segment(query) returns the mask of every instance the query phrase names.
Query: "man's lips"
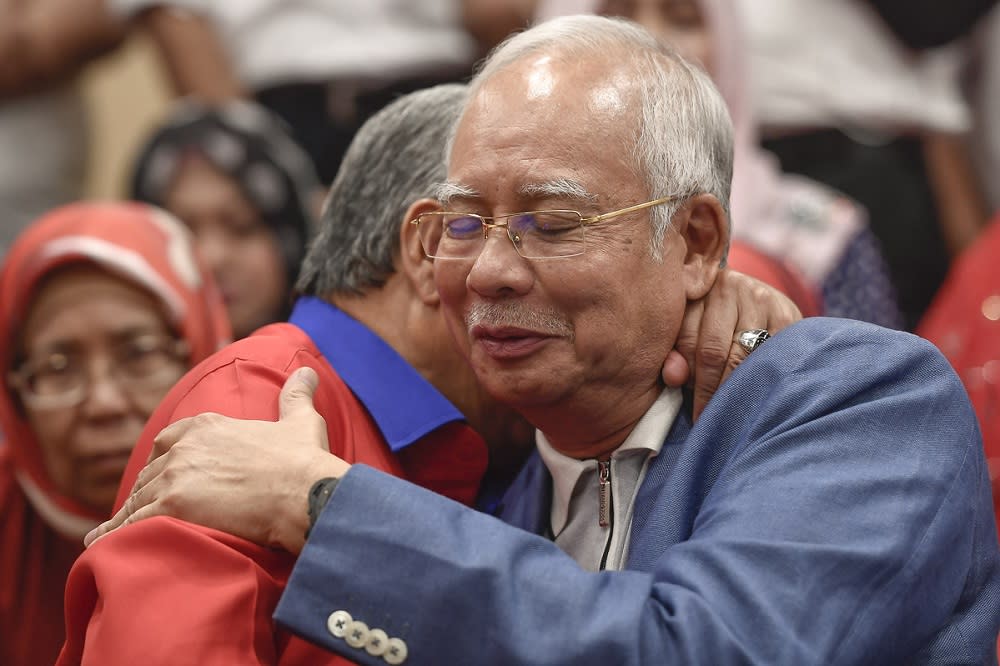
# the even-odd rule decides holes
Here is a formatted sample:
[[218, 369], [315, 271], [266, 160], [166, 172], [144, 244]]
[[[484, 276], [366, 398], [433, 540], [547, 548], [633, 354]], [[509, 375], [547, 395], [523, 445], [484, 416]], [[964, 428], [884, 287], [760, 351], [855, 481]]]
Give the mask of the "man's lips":
[[491, 357], [498, 359], [514, 359], [530, 355], [554, 336], [547, 333], [515, 327], [494, 327], [483, 325], [475, 325], [470, 331], [473, 343], [480, 346], [482, 350]]

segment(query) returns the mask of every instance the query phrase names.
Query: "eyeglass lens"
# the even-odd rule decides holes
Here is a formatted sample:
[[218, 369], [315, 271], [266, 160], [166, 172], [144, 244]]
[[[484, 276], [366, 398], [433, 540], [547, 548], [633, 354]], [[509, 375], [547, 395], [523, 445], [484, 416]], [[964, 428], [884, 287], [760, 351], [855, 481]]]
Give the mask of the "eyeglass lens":
[[485, 229], [503, 228], [519, 253], [526, 258], [566, 257], [581, 254], [584, 248], [585, 236], [580, 214], [572, 211], [541, 211], [497, 217], [492, 223], [477, 215], [448, 213], [428, 214], [422, 222], [424, 248], [429, 256], [445, 258], [472, 257], [481, 251], [486, 239]]
[[[158, 387], [176, 380], [182, 369], [183, 346], [172, 338], [156, 335], [140, 335], [112, 346], [110, 356], [110, 373], [121, 386], [139, 390]], [[81, 401], [85, 396], [90, 384], [89, 360], [86, 354], [73, 350], [52, 353], [36, 361], [29, 361], [23, 365], [21, 389], [27, 400], [41, 406], [69, 404]]]

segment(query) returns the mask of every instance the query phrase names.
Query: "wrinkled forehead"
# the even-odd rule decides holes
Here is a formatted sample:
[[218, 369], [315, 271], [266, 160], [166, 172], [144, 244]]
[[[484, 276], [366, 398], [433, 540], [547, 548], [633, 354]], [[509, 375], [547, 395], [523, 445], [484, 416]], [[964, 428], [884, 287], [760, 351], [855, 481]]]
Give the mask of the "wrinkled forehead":
[[544, 132], [547, 138], [577, 142], [582, 138], [620, 137], [634, 134], [638, 122], [639, 96], [634, 73], [623, 59], [612, 56], [579, 58], [568, 52], [558, 51], [543, 51], [527, 55], [502, 68], [481, 84], [470, 98], [457, 127], [455, 141], [475, 141], [491, 131], [516, 128], [523, 132]]

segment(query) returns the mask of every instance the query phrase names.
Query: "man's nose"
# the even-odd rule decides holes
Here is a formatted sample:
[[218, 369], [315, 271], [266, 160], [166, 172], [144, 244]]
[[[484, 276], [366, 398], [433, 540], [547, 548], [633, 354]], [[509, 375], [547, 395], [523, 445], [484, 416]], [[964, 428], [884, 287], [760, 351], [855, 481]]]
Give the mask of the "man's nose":
[[485, 297], [528, 293], [534, 281], [534, 275], [529, 261], [519, 255], [516, 249], [507, 225], [498, 226], [492, 225], [488, 228], [488, 234], [468, 276], [468, 287]]

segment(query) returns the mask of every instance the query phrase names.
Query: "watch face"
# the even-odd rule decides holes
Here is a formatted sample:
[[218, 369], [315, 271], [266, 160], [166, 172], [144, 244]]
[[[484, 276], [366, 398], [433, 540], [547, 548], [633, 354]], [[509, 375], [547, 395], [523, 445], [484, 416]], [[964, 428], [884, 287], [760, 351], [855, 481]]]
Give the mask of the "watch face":
[[309, 526], [305, 535], [307, 539], [319, 516], [329, 499], [339, 480], [339, 479], [331, 477], [326, 477], [321, 479], [314, 483], [309, 492], [308, 501], [308, 506]]

